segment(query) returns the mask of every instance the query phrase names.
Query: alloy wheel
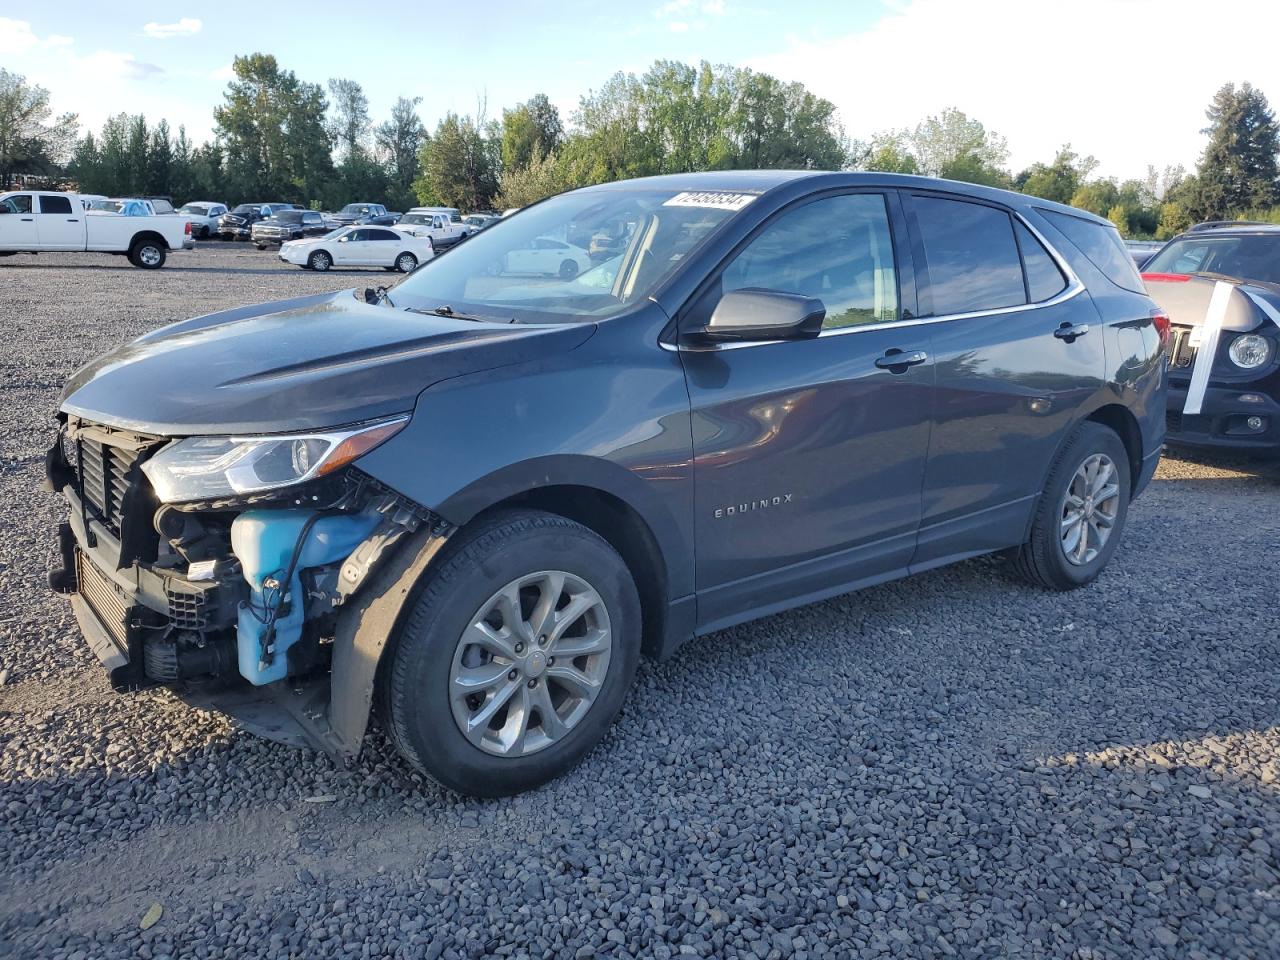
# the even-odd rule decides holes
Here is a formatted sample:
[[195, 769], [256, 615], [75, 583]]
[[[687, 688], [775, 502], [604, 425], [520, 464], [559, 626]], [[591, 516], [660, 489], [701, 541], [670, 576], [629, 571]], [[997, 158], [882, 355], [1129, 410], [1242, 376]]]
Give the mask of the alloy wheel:
[[1069, 485], [1061, 505], [1060, 518], [1061, 547], [1068, 562], [1076, 566], [1083, 566], [1093, 561], [1105, 546], [1113, 531], [1120, 507], [1119, 473], [1114, 462], [1104, 454], [1098, 453], [1090, 456], [1078, 467]]
[[538, 571], [513, 580], [492, 595], [478, 610], [456, 646], [449, 677], [449, 700], [454, 720], [468, 741], [485, 752], [504, 757], [527, 756], [551, 745], [568, 735], [585, 717], [602, 690], [609, 666], [613, 639], [608, 613], [601, 595], [582, 578], [562, 571]]

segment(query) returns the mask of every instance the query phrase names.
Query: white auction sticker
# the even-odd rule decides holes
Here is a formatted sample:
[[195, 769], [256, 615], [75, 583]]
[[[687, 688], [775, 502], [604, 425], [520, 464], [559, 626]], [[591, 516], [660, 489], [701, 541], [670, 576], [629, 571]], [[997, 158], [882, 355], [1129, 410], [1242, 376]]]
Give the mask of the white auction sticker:
[[714, 191], [697, 191], [695, 192], [682, 192], [664, 202], [663, 206], [673, 206], [711, 208], [735, 211], [742, 209], [755, 199], [757, 195]]

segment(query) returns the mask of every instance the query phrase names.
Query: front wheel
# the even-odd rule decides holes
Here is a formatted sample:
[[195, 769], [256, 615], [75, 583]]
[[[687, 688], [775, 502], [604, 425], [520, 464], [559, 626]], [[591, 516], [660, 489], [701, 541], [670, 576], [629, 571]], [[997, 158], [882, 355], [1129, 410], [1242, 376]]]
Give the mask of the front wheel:
[[135, 242], [128, 252], [129, 259], [134, 266], [144, 269], [158, 269], [164, 265], [166, 258], [166, 249], [164, 245], [154, 240], [143, 239]]
[[1127, 450], [1115, 432], [1099, 423], [1086, 422], [1079, 425], [1056, 458], [1037, 506], [1028, 540], [1016, 550], [1013, 558], [1016, 568], [1028, 581], [1051, 590], [1068, 591], [1094, 581], [1116, 551], [1127, 515], [1131, 486], [1131, 474]]
[[565, 259], [560, 266], [558, 272], [560, 278], [566, 280], [570, 280], [576, 277], [579, 271], [578, 265], [575, 260]]
[[640, 605], [632, 576], [618, 553], [596, 533], [565, 518], [539, 511], [503, 512], [458, 535], [438, 567], [430, 572], [407, 620], [391, 647], [378, 694], [384, 722], [397, 749], [413, 767], [459, 793], [488, 797], [512, 794], [538, 786], [572, 768], [597, 744], [617, 716], [636, 669], [640, 644]]
[[327, 271], [332, 265], [332, 257], [324, 251], [314, 251], [307, 260], [307, 265], [313, 270], [320, 272]]
[[260, 251], [265, 251], [268, 247], [264, 244], [258, 243], [260, 244], [255, 244], [256, 248]]
[[395, 268], [402, 273], [410, 273], [417, 265], [417, 258], [411, 253], [405, 252], [399, 255], [395, 263]]

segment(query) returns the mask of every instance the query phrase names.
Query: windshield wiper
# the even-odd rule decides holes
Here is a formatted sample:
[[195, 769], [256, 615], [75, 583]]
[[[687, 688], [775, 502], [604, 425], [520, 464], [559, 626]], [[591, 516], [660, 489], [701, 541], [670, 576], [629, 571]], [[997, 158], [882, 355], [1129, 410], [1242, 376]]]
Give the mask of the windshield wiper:
[[445, 317], [451, 319], [478, 322], [509, 323], [518, 323], [517, 319], [513, 317], [509, 318], [500, 318], [461, 314], [456, 312], [447, 304], [430, 309], [414, 307], [403, 308], [408, 312]]

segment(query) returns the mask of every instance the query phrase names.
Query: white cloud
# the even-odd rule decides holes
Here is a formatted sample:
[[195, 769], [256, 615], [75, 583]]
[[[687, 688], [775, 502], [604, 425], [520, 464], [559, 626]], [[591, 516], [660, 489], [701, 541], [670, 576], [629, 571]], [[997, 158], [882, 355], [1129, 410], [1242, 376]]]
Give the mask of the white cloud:
[[139, 61], [131, 54], [100, 50], [80, 59], [80, 64], [92, 74], [96, 74], [100, 77], [108, 77], [129, 80], [143, 79], [164, 73], [163, 68], [155, 64]]
[[36, 46], [39, 42], [33, 31], [29, 22], [0, 17], [0, 48], [13, 55], [21, 54]]
[[51, 34], [43, 41], [46, 46], [53, 47], [64, 47], [74, 45], [74, 38], [63, 35]]
[[[1204, 111], [1217, 88], [1227, 82], [1251, 81], [1280, 105], [1280, 58], [1205, 54], [1205, 31], [1187, 27], [1204, 21], [1203, 4], [1187, 0], [1077, 0], [1069, 6], [1023, 0], [904, 0], [862, 33], [832, 37], [823, 32], [789, 40], [784, 51], [748, 61], [753, 68], [798, 81], [835, 103], [850, 135], [865, 138], [879, 131], [908, 126], [953, 105], [1008, 138], [1014, 171], [1038, 160], [1049, 161], [1063, 142], [1102, 161], [1101, 175], [1143, 176], [1147, 164], [1194, 164], [1203, 146]], [[1214, 6], [1213, 23], [1249, 23], [1250, 35], [1261, 37], [1280, 34], [1280, 4], [1259, 5], [1255, 0], [1220, 0]], [[1134, 59], [1115, 59], [1107, 38], [1128, 38]]]
[[711, 16], [723, 16], [725, 13], [725, 5], [724, 0], [705, 0], [701, 7], [702, 12]]
[[147, 36], [157, 39], [165, 39], [177, 36], [188, 36], [199, 32], [203, 26], [200, 19], [183, 17], [174, 23], [163, 24], [156, 22], [150, 22], [144, 25], [143, 31]]
[[228, 63], [210, 72], [208, 75], [210, 79], [226, 82], [235, 78], [234, 64]]
[[671, 21], [668, 25], [669, 31], [675, 33], [686, 33], [689, 29], [689, 24], [682, 21]]

